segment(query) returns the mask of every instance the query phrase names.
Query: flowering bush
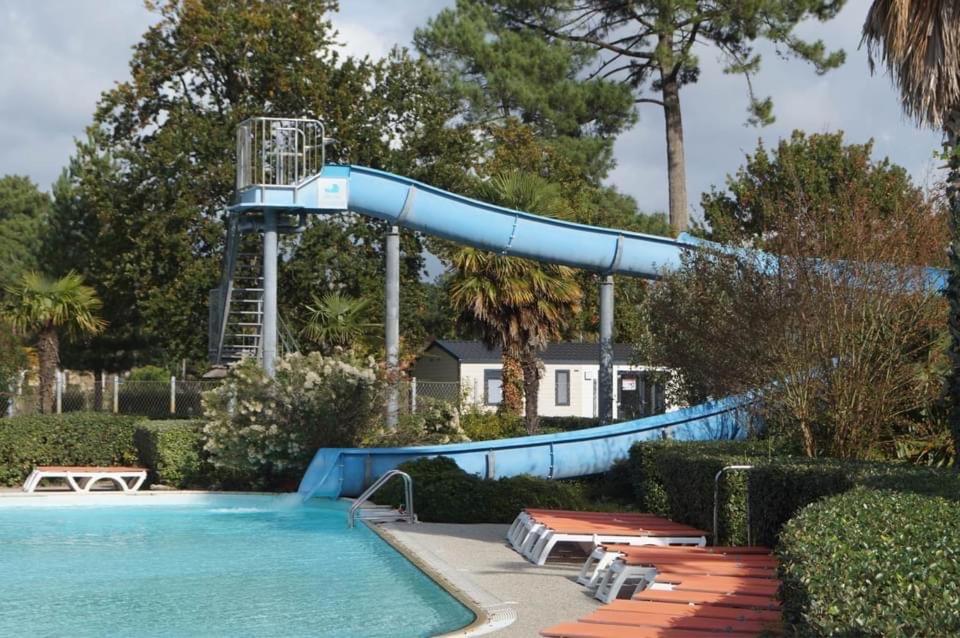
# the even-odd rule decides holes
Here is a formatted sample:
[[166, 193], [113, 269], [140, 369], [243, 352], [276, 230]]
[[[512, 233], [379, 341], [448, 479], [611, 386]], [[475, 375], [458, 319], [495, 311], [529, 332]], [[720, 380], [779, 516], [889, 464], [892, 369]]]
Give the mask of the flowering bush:
[[204, 394], [204, 412], [208, 422], [204, 429], [206, 450], [213, 465], [228, 479], [259, 486], [274, 485], [281, 481], [298, 478], [318, 447], [355, 447], [377, 427], [382, 412], [381, 387], [373, 360], [360, 360], [352, 355], [339, 353], [326, 357], [317, 352], [306, 355], [292, 354], [278, 361], [275, 379], [269, 378], [254, 360], [245, 360], [233, 366], [223, 384], [216, 389]]
[[397, 428], [392, 431], [385, 428], [378, 431], [365, 441], [365, 447], [387, 447], [421, 445], [444, 444], [470, 441], [461, 425], [459, 412], [456, 406], [448, 402], [427, 397], [418, 399], [416, 413], [401, 416]]

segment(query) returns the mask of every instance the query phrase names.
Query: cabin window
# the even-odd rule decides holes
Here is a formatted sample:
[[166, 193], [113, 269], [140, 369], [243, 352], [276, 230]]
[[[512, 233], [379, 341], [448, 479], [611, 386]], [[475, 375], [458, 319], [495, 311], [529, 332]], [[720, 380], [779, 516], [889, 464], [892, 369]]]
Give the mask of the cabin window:
[[560, 406], [570, 406], [570, 370], [557, 370], [555, 373], [555, 405]]
[[492, 406], [499, 405], [502, 401], [502, 371], [499, 369], [486, 369], [484, 372], [484, 404]]

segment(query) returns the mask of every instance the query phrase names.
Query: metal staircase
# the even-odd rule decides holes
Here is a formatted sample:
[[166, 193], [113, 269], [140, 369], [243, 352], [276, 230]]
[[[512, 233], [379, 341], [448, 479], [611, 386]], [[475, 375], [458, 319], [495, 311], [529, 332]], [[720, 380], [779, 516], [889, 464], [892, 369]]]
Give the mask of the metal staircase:
[[[263, 309], [263, 254], [257, 250], [258, 228], [255, 220], [240, 220], [235, 214], [228, 217], [227, 239], [221, 285], [210, 292], [210, 311], [209, 358], [214, 365], [226, 365], [247, 357], [262, 358]], [[278, 327], [280, 353], [299, 351], [299, 345], [283, 320], [279, 318]], [[301, 223], [288, 223], [283, 226], [283, 232], [299, 232], [302, 228]]]

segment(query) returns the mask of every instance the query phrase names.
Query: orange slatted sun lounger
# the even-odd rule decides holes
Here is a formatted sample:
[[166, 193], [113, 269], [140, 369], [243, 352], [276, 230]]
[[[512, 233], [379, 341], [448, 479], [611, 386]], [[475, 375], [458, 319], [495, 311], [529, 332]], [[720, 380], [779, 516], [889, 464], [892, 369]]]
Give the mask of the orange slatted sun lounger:
[[146, 468], [117, 466], [37, 466], [26, 480], [23, 486], [24, 491], [30, 493], [35, 491], [41, 480], [50, 478], [65, 479], [70, 488], [76, 492], [89, 493], [94, 484], [102, 480], [111, 480], [124, 492], [134, 492], [138, 490], [146, 479], [147, 473]]
[[774, 596], [778, 593], [780, 584], [778, 579], [770, 578], [746, 578], [700, 575], [683, 575], [658, 572], [653, 581], [652, 587], [686, 591], [722, 592], [764, 596]]
[[676, 590], [668, 591], [645, 589], [635, 593], [632, 599], [644, 601], [681, 603], [694, 604], [710, 603], [722, 606], [777, 610], [781, 609], [781, 602], [774, 596], [757, 596], [711, 592], [683, 591]]
[[758, 634], [764, 631], [776, 633], [781, 629], [776, 623], [767, 622], [756, 620], [744, 620], [724, 619], [691, 615], [675, 615], [665, 614], [620, 612], [601, 609], [580, 619], [580, 622], [632, 626], [649, 626], [670, 629], [679, 629], [705, 631], [717, 631]]
[[649, 627], [606, 625], [594, 623], [563, 623], [540, 631], [541, 635], [547, 638], [716, 638], [727, 635], [731, 638], [746, 638], [750, 636], [760, 636], [759, 632], [755, 633], [748, 633], [726, 634], [716, 632], [678, 629], [666, 629], [658, 627]]
[[646, 514], [630, 514], [595, 512], [576, 513], [567, 511], [557, 512], [546, 510], [524, 510], [517, 517], [508, 532], [507, 537], [511, 545], [529, 560], [539, 565], [543, 565], [555, 545], [560, 542], [572, 542], [596, 545], [603, 543], [621, 543], [631, 545], [706, 545], [706, 533], [690, 526], [678, 524], [663, 518]]
[[776, 623], [780, 621], [781, 615], [780, 611], [729, 607], [711, 604], [703, 604], [695, 605], [683, 603], [668, 603], [632, 600], [615, 600], [599, 609], [624, 613], [654, 613], [674, 615], [690, 615], [731, 620], [753, 620], [771, 623]]

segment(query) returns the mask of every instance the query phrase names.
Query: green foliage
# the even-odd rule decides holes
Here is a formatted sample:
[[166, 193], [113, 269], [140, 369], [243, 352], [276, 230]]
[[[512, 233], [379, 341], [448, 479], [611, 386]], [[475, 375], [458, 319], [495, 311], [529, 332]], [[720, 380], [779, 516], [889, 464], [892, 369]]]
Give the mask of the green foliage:
[[132, 369], [126, 380], [133, 382], [156, 382], [158, 383], [169, 382], [171, 376], [168, 370], [155, 365], [148, 365]]
[[960, 505], [955, 502], [912, 494], [859, 489], [810, 505], [786, 525], [780, 536], [785, 619], [798, 635], [835, 636], [947, 636], [960, 634], [960, 550], [956, 541], [960, 520]]
[[[587, 510], [589, 505], [582, 488], [578, 484], [521, 476], [492, 480], [482, 479], [461, 470], [451, 458], [438, 457], [430, 459], [419, 459], [401, 464], [399, 468], [412, 476], [416, 487], [415, 510], [420, 520], [427, 522], [473, 523], [509, 523], [525, 507]], [[376, 502], [397, 505], [402, 502], [402, 491], [398, 481], [378, 493]]]
[[[863, 144], [846, 144], [843, 132], [810, 134], [797, 130], [787, 139], [782, 140], [772, 152], [760, 141], [753, 155], [746, 155], [745, 163], [734, 175], [727, 178], [726, 191], [714, 189], [701, 198], [708, 229], [702, 230], [708, 238], [724, 243], [749, 243], [781, 253], [785, 223], [784, 217], [795, 216], [794, 206], [784, 206], [784, 202], [801, 202], [810, 209], [827, 211], [838, 220], [848, 214], [853, 201], [870, 211], [873, 233], [894, 232], [887, 229], [908, 210], [922, 209], [929, 213], [927, 238], [940, 247], [946, 234], [943, 217], [920, 188], [913, 183], [906, 169], [886, 159], [873, 161], [873, 140]], [[834, 233], [809, 233], [809, 244], [802, 247], [802, 253], [825, 256], [841, 254], [849, 249], [845, 235]], [[942, 250], [927, 250], [923, 256], [942, 262]]]
[[471, 440], [467, 435], [461, 425], [460, 415], [455, 405], [449, 402], [428, 397], [419, 397], [417, 401], [417, 412], [401, 415], [395, 430], [382, 429], [363, 443], [367, 447], [395, 447], [457, 443]]
[[15, 388], [21, 370], [25, 369], [27, 362], [26, 353], [19, 338], [15, 334], [10, 326], [0, 319], [0, 406], [5, 405], [6, 399], [10, 397]]
[[414, 34], [414, 42], [421, 53], [439, 65], [446, 83], [460, 105], [465, 119], [485, 129], [515, 117], [533, 125], [538, 136], [547, 139], [594, 181], [599, 181], [612, 167], [612, 144], [617, 134], [630, 126], [636, 118], [629, 88], [600, 78], [585, 78], [586, 67], [592, 62], [588, 45], [545, 38], [539, 34], [508, 27], [505, 20], [481, 2], [458, 0], [455, 7], [444, 9]]
[[245, 360], [231, 367], [225, 380], [218, 388], [204, 394], [204, 414], [207, 420], [205, 449], [213, 466], [229, 481], [257, 486], [272, 486], [299, 478], [317, 449], [323, 447], [355, 447], [373, 432], [382, 416], [381, 387], [372, 360], [363, 361], [347, 353], [325, 357], [318, 352], [307, 355], [291, 354], [278, 361], [275, 378], [269, 378], [256, 361]]
[[0, 485], [10, 486], [21, 485], [36, 465], [115, 465], [128, 466], [137, 464], [138, 455], [133, 436], [140, 418], [92, 413], [72, 413], [61, 415], [18, 416], [0, 421]]
[[746, 472], [729, 472], [721, 479], [719, 498], [719, 536], [717, 544], [746, 544], [747, 509], [749, 500], [751, 539], [754, 544], [774, 546], [784, 524], [803, 507], [824, 497], [845, 492], [856, 486], [960, 498], [960, 479], [945, 471], [900, 464], [841, 461], [836, 459], [810, 459], [790, 455], [791, 448], [773, 440], [702, 442], [640, 442], [631, 449], [629, 461], [631, 475], [639, 509], [656, 513], [712, 532], [715, 476], [724, 466], [744, 464], [752, 465], [753, 469]]
[[0, 299], [5, 288], [11, 285], [24, 272], [38, 269], [41, 265], [39, 258], [42, 238], [50, 209], [50, 198], [25, 176], [6, 175], [0, 178]]
[[179, 488], [208, 487], [208, 470], [205, 466], [203, 452], [203, 423], [199, 421], [184, 421], [170, 420], [139, 423], [133, 437], [142, 464], [151, 470], [150, 481]]
[[557, 432], [573, 431], [590, 428], [597, 427], [601, 424], [597, 418], [589, 417], [557, 416], [541, 417], [541, 426], [544, 431]]
[[524, 429], [522, 420], [519, 416], [505, 413], [481, 410], [478, 406], [471, 404], [469, 408], [461, 414], [460, 421], [465, 434], [471, 441], [494, 440], [522, 436], [526, 433]]

